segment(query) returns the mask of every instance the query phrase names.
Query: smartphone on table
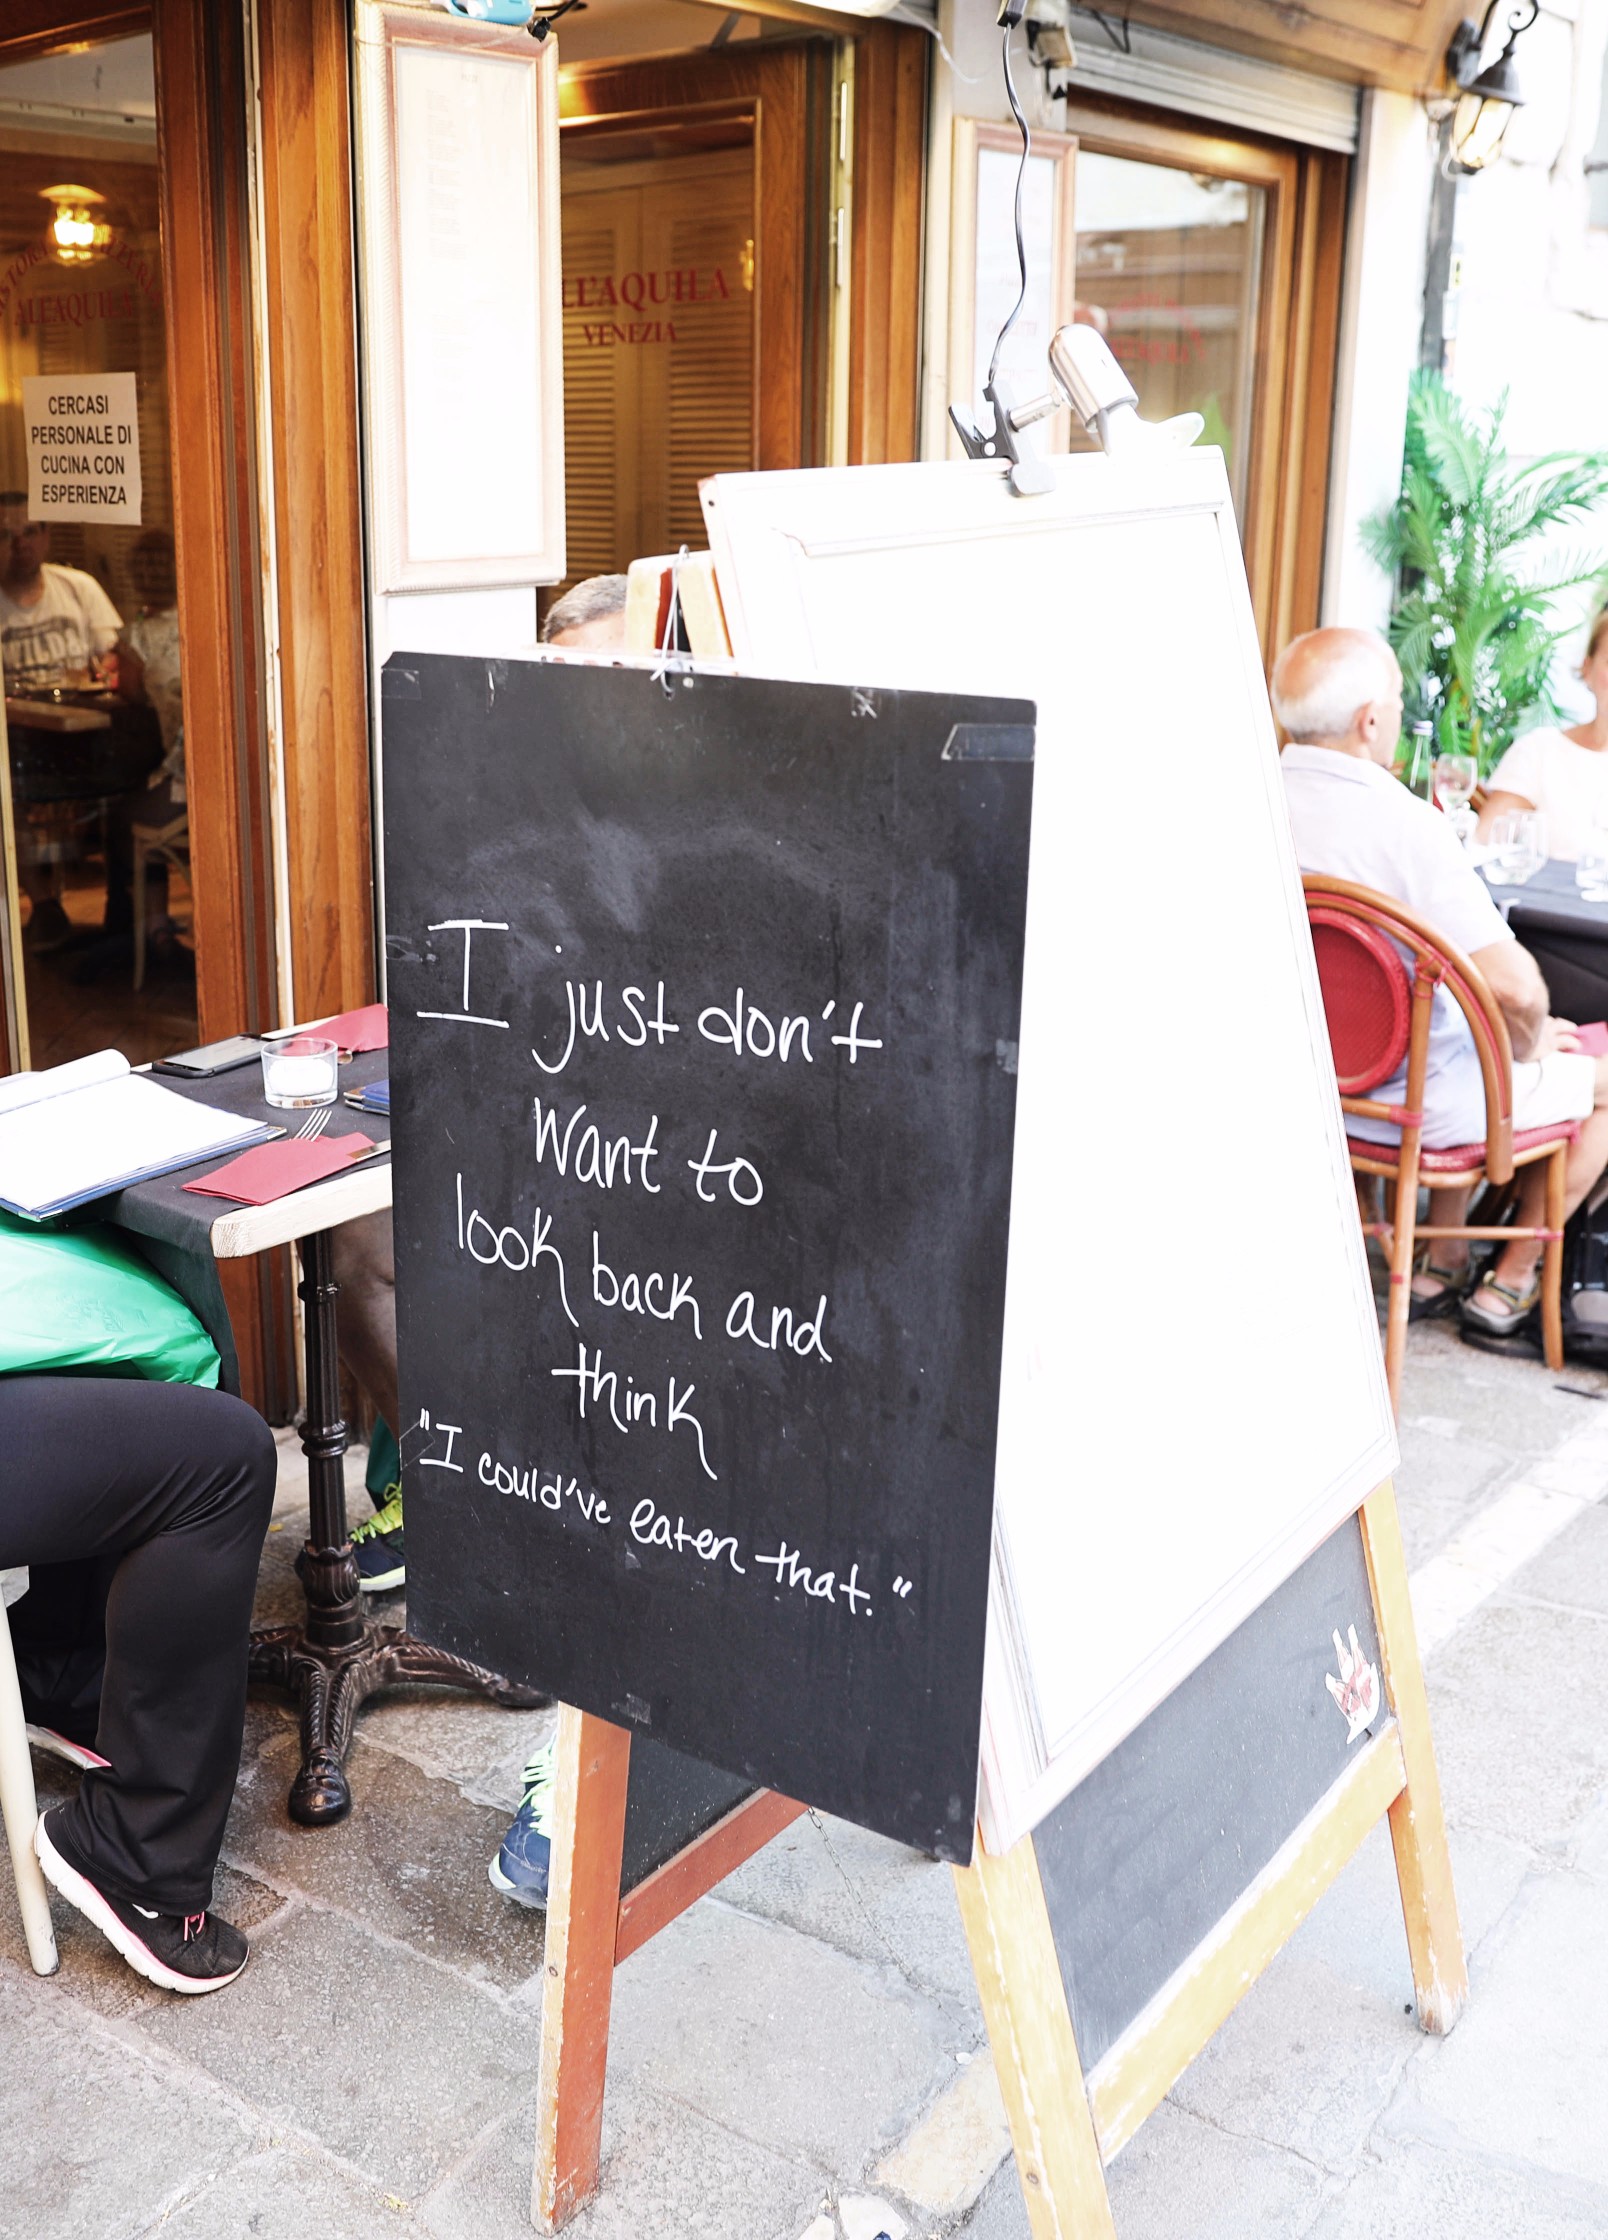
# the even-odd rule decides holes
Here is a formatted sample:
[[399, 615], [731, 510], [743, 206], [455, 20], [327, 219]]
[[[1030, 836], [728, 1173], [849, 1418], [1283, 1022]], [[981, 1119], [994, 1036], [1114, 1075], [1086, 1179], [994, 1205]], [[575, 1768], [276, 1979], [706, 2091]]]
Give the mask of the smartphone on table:
[[238, 1035], [154, 1061], [152, 1072], [197, 1079], [224, 1073], [249, 1063], [259, 1057], [262, 1045], [259, 1039], [251, 1036]]

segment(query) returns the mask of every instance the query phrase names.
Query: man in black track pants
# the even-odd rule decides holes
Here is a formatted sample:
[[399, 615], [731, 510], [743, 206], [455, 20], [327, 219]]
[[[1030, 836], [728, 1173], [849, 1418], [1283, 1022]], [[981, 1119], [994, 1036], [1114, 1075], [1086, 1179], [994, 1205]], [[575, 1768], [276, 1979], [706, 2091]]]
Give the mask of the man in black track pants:
[[105, 1664], [96, 1752], [105, 1763], [86, 1770], [76, 1799], [43, 1815], [34, 1844], [48, 1882], [98, 1928], [137, 1972], [168, 1990], [194, 1994], [222, 1988], [239, 1974], [249, 1954], [244, 1936], [208, 1911], [215, 1867], [238, 1772], [245, 1706], [247, 1639], [257, 1571], [274, 1492], [276, 1459], [272, 1435], [254, 1411], [228, 1394], [178, 1384], [71, 1376], [0, 1376], [0, 1568], [36, 1567], [48, 1592], [54, 1567], [93, 1564], [104, 1587]]

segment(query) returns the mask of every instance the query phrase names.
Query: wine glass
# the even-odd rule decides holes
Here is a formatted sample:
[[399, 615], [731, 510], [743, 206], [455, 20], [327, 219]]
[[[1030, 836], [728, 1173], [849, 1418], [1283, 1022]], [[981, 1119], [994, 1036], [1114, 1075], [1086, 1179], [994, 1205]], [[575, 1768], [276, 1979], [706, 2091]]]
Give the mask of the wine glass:
[[1474, 755], [1440, 755], [1436, 760], [1436, 799], [1451, 821], [1451, 828], [1459, 840], [1467, 840], [1467, 805], [1480, 781], [1480, 767]]

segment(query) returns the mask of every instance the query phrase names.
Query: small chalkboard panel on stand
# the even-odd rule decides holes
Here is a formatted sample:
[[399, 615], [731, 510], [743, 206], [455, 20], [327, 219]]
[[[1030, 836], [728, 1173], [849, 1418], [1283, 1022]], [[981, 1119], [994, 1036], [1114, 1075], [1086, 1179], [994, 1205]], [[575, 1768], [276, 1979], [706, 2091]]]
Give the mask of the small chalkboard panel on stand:
[[413, 1623], [432, 1642], [466, 1649], [656, 1743], [955, 1860], [970, 1856], [975, 1810], [1031, 792], [1032, 708], [1017, 701], [410, 655], [387, 669], [383, 709], [399, 1319]]

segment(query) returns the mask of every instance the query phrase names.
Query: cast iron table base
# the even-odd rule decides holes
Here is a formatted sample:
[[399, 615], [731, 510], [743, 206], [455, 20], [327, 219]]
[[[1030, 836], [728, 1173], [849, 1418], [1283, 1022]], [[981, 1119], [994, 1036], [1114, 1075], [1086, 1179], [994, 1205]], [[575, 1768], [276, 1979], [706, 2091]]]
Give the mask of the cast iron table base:
[[302, 1240], [307, 1412], [301, 1440], [309, 1468], [310, 1534], [295, 1563], [307, 1600], [305, 1623], [257, 1631], [250, 1640], [249, 1677], [288, 1691], [300, 1708], [302, 1760], [287, 1801], [291, 1820], [308, 1827], [333, 1825], [351, 1812], [352, 1796], [344, 1765], [358, 1709], [369, 1696], [390, 1685], [424, 1682], [462, 1688], [510, 1708], [537, 1708], [549, 1698], [413, 1638], [400, 1628], [370, 1623], [363, 1617], [357, 1571], [346, 1523], [343, 1459], [348, 1429], [341, 1417], [330, 1231]]

